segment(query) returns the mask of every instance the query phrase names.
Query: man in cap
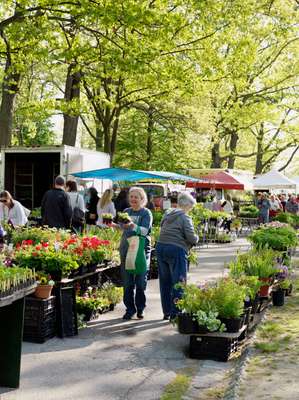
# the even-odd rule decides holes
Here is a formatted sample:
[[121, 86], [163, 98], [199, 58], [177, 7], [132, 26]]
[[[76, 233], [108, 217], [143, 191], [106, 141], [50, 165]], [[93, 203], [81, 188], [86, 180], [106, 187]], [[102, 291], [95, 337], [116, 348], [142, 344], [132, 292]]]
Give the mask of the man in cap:
[[44, 196], [42, 200], [41, 206], [42, 224], [50, 227], [61, 228], [70, 228], [72, 214], [72, 210], [69, 197], [64, 189], [65, 185], [65, 179], [61, 176], [57, 176], [55, 179], [54, 188], [47, 191]]

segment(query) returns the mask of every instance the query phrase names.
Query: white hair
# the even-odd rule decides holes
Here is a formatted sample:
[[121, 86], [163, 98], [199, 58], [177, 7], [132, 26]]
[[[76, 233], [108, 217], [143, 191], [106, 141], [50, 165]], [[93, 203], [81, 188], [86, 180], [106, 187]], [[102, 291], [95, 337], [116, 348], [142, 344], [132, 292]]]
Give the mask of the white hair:
[[196, 201], [189, 192], [181, 192], [178, 197], [178, 207], [181, 208], [186, 208], [193, 207], [196, 202]]
[[141, 199], [141, 207], [145, 207], [148, 201], [146, 192], [145, 192], [143, 188], [139, 187], [131, 187], [129, 191], [129, 195], [133, 192], [137, 192], [139, 196]]

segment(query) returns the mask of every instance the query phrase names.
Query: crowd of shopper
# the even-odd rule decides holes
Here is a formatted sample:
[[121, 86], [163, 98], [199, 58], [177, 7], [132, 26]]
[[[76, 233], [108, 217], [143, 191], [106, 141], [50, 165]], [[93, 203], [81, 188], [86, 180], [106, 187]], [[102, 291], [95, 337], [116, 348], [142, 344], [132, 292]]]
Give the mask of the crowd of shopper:
[[290, 194], [286, 195], [282, 194], [275, 195], [264, 192], [257, 194], [256, 205], [260, 212], [259, 218], [261, 223], [268, 223], [270, 219], [274, 218], [280, 212], [288, 212], [292, 214], [297, 215], [299, 211], [299, 195]]
[[[154, 198], [140, 187], [119, 190], [115, 187], [105, 190], [101, 197], [94, 187], [89, 188], [83, 195], [78, 192], [77, 183], [71, 180], [66, 182], [61, 175], [55, 178], [54, 187], [46, 192], [41, 203], [41, 210], [42, 224], [51, 227], [67, 229], [72, 229], [76, 233], [81, 232], [84, 225], [96, 225], [100, 230], [108, 227], [103, 218], [104, 214], [109, 214], [115, 221], [108, 225], [113, 228], [123, 230], [119, 248], [124, 292], [123, 300], [126, 310], [123, 318], [128, 321], [136, 314], [139, 319], [143, 318], [146, 305], [146, 292], [148, 270], [150, 265], [151, 247], [150, 237], [153, 220], [152, 212], [155, 208]], [[188, 213], [196, 203], [195, 196], [187, 192], [181, 193], [172, 193], [170, 197], [171, 208], [165, 212], [161, 224], [161, 229], [156, 248], [158, 265], [162, 311], [164, 320], [172, 319], [177, 315], [176, 301], [182, 294], [181, 286], [176, 284], [186, 282], [188, 265], [188, 251], [199, 241]], [[285, 211], [297, 215], [299, 211], [299, 196], [293, 195], [258, 193], [255, 203], [259, 210], [261, 223], [266, 223], [280, 212]], [[0, 193], [0, 221], [6, 220], [14, 227], [27, 225], [29, 211], [19, 202], [13, 198], [9, 192], [4, 191]], [[134, 273], [128, 270], [132, 238], [142, 245], [145, 263], [145, 268], [142, 272]], [[234, 206], [231, 198], [228, 194], [225, 200], [212, 196], [209, 202], [205, 203], [206, 207], [214, 211], [225, 211], [228, 215], [227, 221], [233, 216]], [[116, 217], [119, 212], [126, 212], [130, 221], [123, 223], [119, 223]], [[230, 224], [225, 229], [230, 231]]]

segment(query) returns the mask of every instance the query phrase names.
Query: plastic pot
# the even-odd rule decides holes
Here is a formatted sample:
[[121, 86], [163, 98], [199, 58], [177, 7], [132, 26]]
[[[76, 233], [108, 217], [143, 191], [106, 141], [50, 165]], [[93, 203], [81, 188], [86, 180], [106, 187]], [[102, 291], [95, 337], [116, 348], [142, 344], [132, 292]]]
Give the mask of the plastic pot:
[[260, 287], [259, 294], [262, 297], [268, 297], [269, 295], [272, 282], [272, 278], [260, 278], [260, 282], [261, 280], [264, 284], [264, 285]]
[[185, 313], [179, 313], [177, 316], [177, 321], [178, 329], [179, 333], [184, 334], [190, 334], [197, 333], [198, 331], [198, 325], [197, 321], [193, 321], [193, 316], [189, 314]]
[[221, 322], [225, 324], [226, 328], [226, 332], [231, 333], [235, 333], [239, 331], [242, 328], [244, 320], [244, 318], [243, 316], [239, 318], [220, 318]]
[[277, 290], [272, 292], [272, 298], [273, 306], [282, 306], [284, 305], [285, 295], [285, 290], [283, 289], [279, 289]]

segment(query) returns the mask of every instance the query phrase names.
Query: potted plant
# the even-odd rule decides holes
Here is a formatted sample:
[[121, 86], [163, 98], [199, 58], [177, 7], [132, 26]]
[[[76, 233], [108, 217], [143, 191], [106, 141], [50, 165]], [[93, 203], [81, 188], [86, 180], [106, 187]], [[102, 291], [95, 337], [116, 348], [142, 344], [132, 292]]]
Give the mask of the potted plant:
[[118, 212], [117, 215], [117, 223], [126, 224], [130, 223], [132, 221], [128, 213], [122, 212]]
[[255, 249], [247, 253], [240, 255], [239, 259], [242, 264], [243, 262], [245, 275], [250, 276], [257, 276], [262, 283], [263, 283], [260, 288], [259, 295], [262, 297], [267, 297], [270, 291], [274, 276], [277, 271], [274, 265], [276, 261], [278, 253], [271, 249], [265, 248], [261, 248]]
[[16, 249], [14, 257], [17, 264], [21, 267], [26, 267], [33, 268], [36, 270], [50, 275], [54, 281], [60, 281], [63, 277], [67, 277], [72, 270], [78, 268], [79, 266], [77, 262], [76, 255], [70, 252], [64, 252], [61, 245], [58, 242], [53, 245], [49, 245], [49, 243], [43, 243], [36, 245], [29, 244], [23, 245]]
[[256, 206], [252, 205], [248, 206], [241, 207], [239, 214], [240, 217], [243, 218], [257, 218], [259, 215], [259, 210]]
[[102, 216], [103, 224], [110, 225], [112, 224], [113, 220], [113, 215], [110, 213], [103, 213]]
[[218, 331], [224, 331], [225, 327], [218, 317], [218, 311], [214, 299], [215, 288], [213, 286], [201, 285], [199, 287], [193, 284], [181, 285], [184, 290], [182, 297], [177, 303], [177, 307], [182, 312], [178, 314], [177, 321], [179, 333], [191, 334], [194, 333], [204, 333]]
[[200, 309], [201, 299], [201, 294], [200, 290], [196, 285], [192, 284], [177, 284], [175, 288], [183, 290], [182, 297], [176, 302], [176, 306], [180, 312], [177, 314], [176, 322], [178, 326], [178, 331], [183, 334], [188, 334], [197, 333], [198, 329], [198, 324], [196, 319], [194, 315]]
[[255, 314], [257, 311], [259, 303], [259, 298], [258, 294], [260, 289], [262, 285], [262, 283], [257, 276], [248, 276], [244, 275], [237, 279], [237, 282], [241, 285], [245, 287], [246, 295], [246, 297], [244, 303], [244, 311], [247, 316], [247, 319], [246, 324], [248, 324], [249, 320], [249, 315], [250, 313]]
[[297, 238], [296, 231], [291, 227], [287, 224], [274, 221], [254, 231], [250, 234], [249, 239], [256, 248], [271, 248], [278, 251], [282, 251], [286, 252], [297, 245]]
[[101, 288], [95, 288], [89, 287], [87, 291], [81, 296], [77, 296], [76, 299], [77, 311], [79, 315], [84, 314], [84, 320], [88, 321], [95, 318], [100, 314], [107, 311], [111, 310], [115, 307], [111, 307], [111, 305], [114, 305], [121, 300], [122, 296], [122, 288], [117, 288], [111, 284], [106, 284]]
[[289, 287], [291, 283], [289, 279], [283, 279], [285, 280], [278, 281], [278, 282], [275, 286], [274, 290], [272, 292], [272, 300], [273, 306], [283, 306], [284, 304], [286, 291]]
[[217, 311], [218, 311], [221, 322], [225, 324], [227, 332], [237, 332], [241, 329], [244, 320], [243, 316], [244, 312], [244, 301], [246, 297], [246, 291], [245, 287], [238, 284], [237, 282], [230, 278], [222, 278], [217, 284], [215, 290], [214, 299]]
[[224, 324], [218, 317], [218, 311], [211, 310], [207, 311], [200, 309], [195, 313], [195, 317], [197, 321], [198, 325], [198, 333], [205, 333], [219, 331], [219, 332], [223, 332], [227, 329], [226, 328]]
[[53, 287], [55, 283], [51, 278], [51, 277], [44, 274], [38, 274], [37, 277], [37, 281], [38, 285], [35, 290], [35, 294], [34, 292], [35, 297], [42, 299], [47, 299], [50, 297]]
[[108, 299], [109, 303], [109, 310], [113, 310], [116, 304], [120, 303], [123, 297], [123, 288], [119, 287], [117, 287], [113, 284], [109, 282], [106, 282], [98, 291], [99, 295], [104, 298]]

